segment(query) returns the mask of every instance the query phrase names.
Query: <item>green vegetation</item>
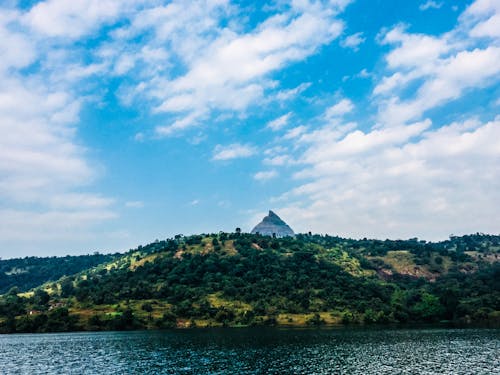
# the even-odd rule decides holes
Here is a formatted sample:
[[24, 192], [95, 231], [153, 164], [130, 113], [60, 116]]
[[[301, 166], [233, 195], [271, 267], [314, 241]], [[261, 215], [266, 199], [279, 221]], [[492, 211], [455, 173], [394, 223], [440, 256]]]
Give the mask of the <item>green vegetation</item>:
[[[41, 286], [29, 293], [19, 293], [23, 289], [12, 288], [0, 298], [0, 332], [38, 332], [80, 330], [113, 330], [205, 326], [283, 325], [314, 326], [329, 324], [369, 324], [454, 322], [498, 325], [500, 321], [500, 236], [478, 234], [451, 238], [438, 244], [413, 239], [402, 241], [357, 240], [317, 235], [299, 235], [295, 237], [274, 238], [238, 232], [175, 238], [156, 242], [121, 255], [113, 255], [86, 269], [81, 268], [72, 274], [67, 273], [55, 282], [48, 282], [53, 276], [40, 276]], [[60, 262], [62, 258], [47, 258], [44, 264]]]
[[8, 292], [11, 288], [15, 286], [21, 291], [27, 291], [44, 283], [51, 281], [55, 281], [65, 275], [71, 275], [117, 258], [123, 254], [105, 255], [97, 253], [90, 255], [55, 257], [48, 257], [44, 258], [38, 257], [29, 257], [14, 259], [0, 260], [0, 295]]

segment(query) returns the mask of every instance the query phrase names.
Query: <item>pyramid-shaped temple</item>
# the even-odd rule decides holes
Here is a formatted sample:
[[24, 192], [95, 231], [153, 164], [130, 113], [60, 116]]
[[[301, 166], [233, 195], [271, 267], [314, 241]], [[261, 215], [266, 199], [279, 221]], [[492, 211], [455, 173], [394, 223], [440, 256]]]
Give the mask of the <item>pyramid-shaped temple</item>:
[[270, 210], [268, 215], [264, 217], [262, 221], [253, 228], [251, 232], [253, 234], [258, 234], [267, 236], [280, 237], [294, 236], [294, 232], [289, 225], [284, 222], [280, 217]]

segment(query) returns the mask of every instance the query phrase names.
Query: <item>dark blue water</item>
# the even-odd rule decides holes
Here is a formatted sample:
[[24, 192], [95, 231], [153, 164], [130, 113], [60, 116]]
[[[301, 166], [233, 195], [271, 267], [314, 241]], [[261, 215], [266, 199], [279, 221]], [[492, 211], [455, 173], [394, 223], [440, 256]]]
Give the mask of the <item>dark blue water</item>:
[[500, 374], [500, 330], [482, 329], [325, 329], [311, 330], [263, 328], [245, 329], [206, 329], [145, 332], [115, 332], [48, 334], [0, 335], [0, 374], [6, 374]]

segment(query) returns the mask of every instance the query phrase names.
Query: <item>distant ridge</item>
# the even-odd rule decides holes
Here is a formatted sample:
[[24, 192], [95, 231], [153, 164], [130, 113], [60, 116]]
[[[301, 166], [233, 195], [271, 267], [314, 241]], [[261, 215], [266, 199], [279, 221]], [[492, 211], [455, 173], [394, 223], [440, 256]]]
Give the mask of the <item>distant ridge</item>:
[[253, 228], [251, 232], [253, 234], [258, 234], [267, 236], [284, 237], [295, 236], [294, 232], [289, 225], [284, 222], [277, 214], [270, 210], [267, 216], [264, 217], [262, 221]]

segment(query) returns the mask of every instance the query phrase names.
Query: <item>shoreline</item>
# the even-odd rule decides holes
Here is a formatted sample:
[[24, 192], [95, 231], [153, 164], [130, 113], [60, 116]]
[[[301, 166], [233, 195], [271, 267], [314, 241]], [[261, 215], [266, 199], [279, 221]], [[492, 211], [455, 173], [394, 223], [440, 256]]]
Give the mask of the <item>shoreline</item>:
[[105, 329], [100, 330], [90, 329], [56, 330], [44, 332], [31, 331], [23, 332], [0, 332], [0, 336], [12, 335], [55, 334], [87, 333], [112, 332], [151, 332], [174, 331], [219, 330], [252, 330], [259, 331], [267, 329], [274, 330], [340, 330], [368, 331], [387, 330], [400, 330], [443, 329], [455, 329], [459, 330], [476, 329], [487, 329], [500, 330], [500, 324], [492, 322], [474, 322], [470, 323], [448, 322], [438, 322], [434, 323], [401, 323], [379, 324], [332, 324], [310, 325], [284, 325], [286, 324], [270, 325], [259, 324], [255, 325], [212, 325], [198, 326], [178, 325], [174, 327], [153, 328], [141, 327], [120, 330], [112, 329], [107, 330]]

